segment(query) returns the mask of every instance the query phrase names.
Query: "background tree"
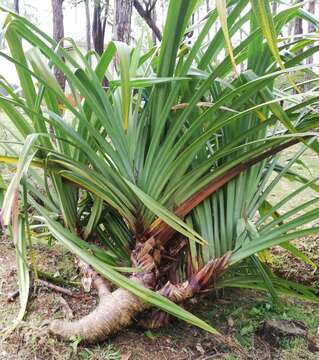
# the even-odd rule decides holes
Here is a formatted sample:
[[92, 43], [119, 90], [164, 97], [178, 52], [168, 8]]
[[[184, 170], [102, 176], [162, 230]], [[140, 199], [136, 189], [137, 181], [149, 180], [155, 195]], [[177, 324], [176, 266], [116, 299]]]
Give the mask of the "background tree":
[[[64, 32], [63, 11], [63, 0], [52, 0], [52, 4], [53, 26], [53, 38], [58, 42], [60, 42], [64, 37]], [[64, 91], [65, 88], [65, 77], [63, 73], [57, 69], [55, 67], [54, 72], [55, 76], [59, 84]], [[62, 41], [61, 46], [63, 46], [63, 42]]]
[[[102, 54], [104, 47], [105, 25], [106, 27], [106, 16], [102, 19], [103, 14], [101, 0], [95, 0], [94, 3], [93, 18], [92, 31], [92, 35], [93, 43], [95, 51], [99, 54]], [[108, 7], [108, 0], [105, 5], [105, 7]]]
[[273, 16], [277, 14], [277, 11], [278, 5], [276, 1], [273, 1], [272, 6], [272, 12]]
[[115, 0], [115, 11], [114, 15], [113, 36], [114, 40], [120, 41], [124, 42], [128, 44], [130, 43], [131, 35], [131, 22], [132, 14], [133, 0]]
[[151, 29], [153, 33], [153, 38], [155, 43], [157, 38], [160, 42], [162, 38], [162, 34], [159, 28], [157, 27], [156, 22], [156, 6], [157, 0], [152, 0], [144, 1], [145, 8], [144, 9], [140, 1], [136, 0], [134, 0], [134, 6], [138, 13], [145, 21]]
[[[294, 35], [297, 35], [301, 34], [303, 33], [303, 29], [302, 18], [298, 16], [298, 17], [295, 18], [294, 25]], [[301, 3], [303, 1], [301, 0], [297, 0], [297, 3]], [[297, 36], [295, 38], [296, 40], [300, 38]]]
[[[208, 14], [211, 9], [211, 7], [210, 0], [206, 0], [206, 10]], [[210, 39], [210, 32], [208, 32], [207, 37], [209, 41]]]
[[85, 9], [86, 21], [86, 42], [87, 50], [89, 51], [91, 48], [91, 25], [89, 0], [84, 0]]
[[[315, 14], [315, 8], [316, 2], [317, 1], [313, 0], [311, 2], [310, 0], [308, 7], [308, 11], [313, 14]], [[310, 21], [308, 24], [308, 33], [316, 32], [315, 31], [315, 26]], [[307, 61], [307, 64], [312, 64], [313, 62], [313, 56], [309, 56], [306, 61]]]
[[19, 14], [19, 0], [14, 0], [14, 11]]

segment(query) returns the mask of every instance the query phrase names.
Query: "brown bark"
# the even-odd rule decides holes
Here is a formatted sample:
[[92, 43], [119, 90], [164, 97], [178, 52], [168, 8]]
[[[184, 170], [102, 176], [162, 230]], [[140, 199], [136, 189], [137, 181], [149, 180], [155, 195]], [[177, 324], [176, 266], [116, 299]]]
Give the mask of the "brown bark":
[[115, 8], [113, 32], [113, 36], [114, 40], [120, 41], [124, 42], [128, 44], [130, 43], [131, 33], [131, 20], [132, 14], [133, 0], [115, 0]]
[[152, 12], [154, 14], [155, 7], [153, 6], [152, 8], [148, 9], [144, 9], [140, 2], [138, 0], [134, 0], [134, 6], [138, 13], [145, 21], [151, 29], [153, 32], [153, 33], [158, 40], [161, 41], [162, 37], [162, 33], [161, 32], [157, 26], [154, 20], [154, 16], [152, 16]]
[[[64, 37], [64, 33], [63, 12], [63, 0], [51, 0], [52, 7], [53, 21], [53, 38], [58, 42], [60, 42]], [[65, 88], [65, 77], [63, 73], [59, 70], [55, 68], [54, 71], [55, 76], [60, 86], [64, 91]], [[63, 45], [63, 41], [61, 45], [62, 47]]]

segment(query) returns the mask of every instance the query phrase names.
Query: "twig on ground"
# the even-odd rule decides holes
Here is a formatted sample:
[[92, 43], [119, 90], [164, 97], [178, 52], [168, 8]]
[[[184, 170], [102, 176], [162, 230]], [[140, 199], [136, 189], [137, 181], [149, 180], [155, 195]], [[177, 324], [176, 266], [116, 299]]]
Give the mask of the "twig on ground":
[[19, 295], [19, 290], [16, 290], [8, 294], [7, 298], [7, 302], [13, 302]]
[[[35, 284], [35, 285], [38, 284], [46, 287], [52, 290], [66, 295], [72, 297], [79, 298], [83, 295], [75, 293], [70, 290], [59, 286], [45, 280], [38, 279]], [[19, 289], [16, 290], [8, 294], [7, 298], [7, 302], [13, 302], [19, 295]], [[34, 288], [34, 284], [30, 286], [30, 291]]]
[[69, 296], [71, 297], [75, 297], [78, 298], [82, 296], [80, 294], [76, 294], [74, 293], [70, 290], [51, 283], [47, 281], [39, 279], [38, 281], [37, 279], [37, 283], [55, 291]]

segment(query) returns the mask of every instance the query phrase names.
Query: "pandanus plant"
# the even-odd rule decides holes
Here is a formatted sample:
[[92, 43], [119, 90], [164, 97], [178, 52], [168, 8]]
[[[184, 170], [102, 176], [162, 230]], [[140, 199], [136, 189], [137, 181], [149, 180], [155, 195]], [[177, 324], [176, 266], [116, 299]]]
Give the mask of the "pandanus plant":
[[[19, 319], [23, 317], [29, 290], [28, 250], [32, 247], [32, 233], [45, 231], [75, 255], [87, 288], [96, 287], [100, 298], [99, 306], [86, 317], [72, 322], [53, 320], [48, 327], [51, 332], [67, 339], [77, 335], [89, 342], [101, 340], [129, 324], [138, 316], [144, 325], [153, 328], [164, 324], [170, 314], [213, 333], [217, 331], [182, 307], [184, 301], [209, 288], [244, 287], [269, 291], [274, 298], [283, 293], [318, 302], [318, 290], [276, 277], [264, 260], [267, 249], [279, 245], [305, 261], [312, 262], [290, 242], [295, 239], [318, 233], [319, 227], [312, 224], [318, 217], [318, 196], [287, 209], [284, 205], [306, 189], [319, 190], [317, 182], [294, 172], [293, 166], [306, 150], [318, 154], [319, 148], [315, 130], [319, 124], [317, 106], [319, 95], [315, 88], [304, 92], [305, 86], [296, 84], [295, 74], [308, 74], [308, 84], [318, 80], [310, 65], [301, 65], [304, 60], [318, 51], [315, 33], [296, 39], [279, 35], [287, 23], [298, 16], [318, 26], [319, 20], [297, 6], [286, 8], [272, 18], [267, 0], [246, 0], [216, 1], [216, 7], [197, 24], [188, 25], [198, 0], [170, 0], [161, 46], [145, 50], [141, 39], [133, 48], [118, 42], [110, 42], [101, 56], [93, 52], [84, 55], [72, 39], [65, 38], [63, 47], [27, 20], [9, 11], [4, 24], [4, 33], [11, 55], [1, 52], [1, 56], [15, 65], [22, 89], [15, 92], [2, 74], [0, 85], [9, 95], [0, 97], [0, 107], [11, 121], [16, 144], [1, 143], [6, 150], [0, 161], [17, 165], [17, 169], [6, 191], [1, 214], [3, 225], [11, 227], [17, 253], [21, 308]], [[269, 195], [284, 178], [293, 179], [298, 187], [276, 202], [269, 201]], [[66, 76], [67, 88], [64, 94], [52, 74], [55, 67]], [[278, 154], [290, 146], [293, 157], [284, 163]], [[221, 28], [207, 41], [216, 21]], [[238, 32], [245, 28], [245, 39], [239, 40]], [[34, 258], [30, 269], [36, 266]]]

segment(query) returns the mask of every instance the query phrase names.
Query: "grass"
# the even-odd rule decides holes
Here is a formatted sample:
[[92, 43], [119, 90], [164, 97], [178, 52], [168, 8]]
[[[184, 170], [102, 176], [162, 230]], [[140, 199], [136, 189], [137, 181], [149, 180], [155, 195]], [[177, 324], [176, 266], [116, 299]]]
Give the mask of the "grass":
[[115, 348], [112, 344], [110, 344], [104, 348], [98, 347], [95, 351], [95, 352], [87, 348], [78, 352], [79, 359], [84, 360], [91, 360], [96, 359], [96, 360], [100, 359], [111, 360], [121, 360], [121, 354], [119, 350]]
[[303, 322], [309, 330], [311, 335], [316, 335], [319, 322], [319, 307], [312, 304], [302, 302], [292, 301], [286, 298], [282, 299], [282, 306], [275, 305], [270, 298], [259, 293], [245, 291], [243, 296], [237, 301], [229, 301], [222, 306], [219, 304], [211, 304], [211, 309], [207, 311], [203, 311], [201, 315], [212, 323], [216, 323], [225, 324], [228, 329], [243, 347], [251, 348], [254, 338], [255, 333], [260, 327], [264, 320], [272, 319], [285, 320], [298, 320]]
[[[295, 171], [299, 175], [306, 177], [310, 179], [315, 177], [319, 175], [319, 166], [318, 155], [308, 149], [303, 155], [301, 159], [303, 161], [294, 165], [291, 170]], [[277, 202], [281, 199], [288, 194], [292, 192], [297, 188], [299, 184], [295, 182], [284, 179], [278, 184], [270, 194], [269, 199], [272, 205]], [[286, 211], [286, 210], [290, 210], [294, 207], [299, 203], [312, 199], [318, 195], [314, 190], [308, 188], [298, 195], [291, 201], [284, 205], [282, 209]], [[299, 145], [296, 146], [284, 151], [280, 158], [282, 164], [291, 159]]]
[[302, 338], [288, 339], [285, 338], [280, 341], [280, 346], [284, 349], [290, 349], [292, 350], [297, 348], [300, 349], [306, 349], [307, 347], [306, 341]]

